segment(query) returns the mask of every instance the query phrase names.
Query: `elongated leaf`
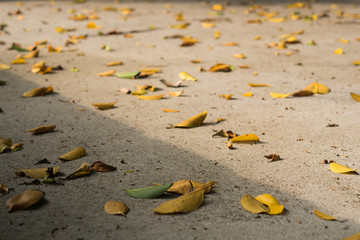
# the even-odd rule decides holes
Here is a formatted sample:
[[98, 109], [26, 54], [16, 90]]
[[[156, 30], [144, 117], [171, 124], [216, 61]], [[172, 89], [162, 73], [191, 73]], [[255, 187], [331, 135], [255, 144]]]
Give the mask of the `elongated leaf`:
[[164, 94], [162, 94], [158, 95], [146, 96], [141, 95], [137, 95], [138, 98], [142, 100], [159, 100], [163, 98], [164, 96]]
[[360, 95], [350, 92], [351, 97], [355, 100], [355, 101], [360, 102]]
[[105, 103], [93, 103], [91, 104], [101, 110], [105, 110], [113, 108], [116, 102], [115, 100], [115, 102]]
[[163, 112], [179, 112], [179, 110], [171, 109], [162, 109]]
[[360, 240], [360, 232], [357, 233], [353, 235], [342, 239], [343, 240]]
[[115, 171], [116, 169], [116, 167], [111, 166], [100, 161], [96, 161], [98, 162], [94, 162], [91, 166], [91, 167], [94, 171], [101, 172], [106, 172]]
[[115, 75], [113, 74], [117, 71], [113, 70], [109, 70], [109, 71], [98, 73], [96, 74], [99, 76], [110, 76]]
[[53, 92], [55, 90], [50, 86], [45, 87], [35, 88], [27, 92], [23, 93], [22, 97], [30, 97], [43, 96]]
[[271, 92], [269, 93], [272, 98], [286, 98], [290, 96], [292, 94], [288, 94], [278, 93]]
[[271, 210], [269, 208], [259, 201], [255, 199], [255, 198], [248, 194], [245, 194], [241, 199], [241, 205], [242, 205], [244, 209], [252, 213], [267, 213]]
[[116, 215], [120, 214], [120, 215], [124, 216], [129, 212], [129, 208], [127, 206], [124, 202], [116, 201], [108, 201], [104, 206], [104, 210], [109, 214]]
[[344, 174], [345, 173], [351, 173], [356, 171], [358, 169], [351, 169], [345, 166], [341, 165], [337, 163], [330, 163], [330, 170], [336, 173]]
[[251, 87], [272, 87], [268, 84], [259, 84], [253, 83], [249, 83], [247, 84]]
[[114, 74], [114, 76], [125, 79], [134, 79], [138, 77], [139, 76], [141, 72], [139, 71], [137, 72], [128, 72], [118, 73]]
[[9, 138], [0, 138], [0, 153], [8, 151], [10, 151], [10, 149], [12, 145], [12, 140]]
[[68, 180], [80, 177], [91, 174], [91, 168], [88, 163], [83, 163], [76, 171], [66, 177], [65, 180]]
[[5, 195], [9, 193], [9, 191], [8, 187], [4, 186], [6, 185], [0, 184], [0, 193], [3, 195]]
[[315, 94], [325, 94], [329, 92], [331, 90], [328, 87], [322, 84], [315, 82], [312, 83], [303, 89], [306, 90], [311, 91]]
[[172, 183], [171, 184], [167, 184], [158, 186], [152, 186], [144, 188], [134, 189], [124, 189], [129, 195], [135, 198], [148, 199], [156, 198], [162, 195], [171, 187]]
[[17, 195], [10, 199], [6, 201], [6, 206], [8, 210], [8, 212], [11, 212], [25, 209], [40, 201], [43, 195], [43, 192], [39, 190], [35, 189], [28, 189], [30, 190], [26, 190], [23, 194]]
[[169, 92], [168, 90], [168, 94], [173, 97], [177, 97], [181, 96], [184, 92], [184, 90], [180, 91], [174, 92]]
[[180, 79], [184, 81], [197, 81], [197, 78], [194, 77], [186, 72], [180, 72], [179, 75]]
[[35, 135], [46, 133], [53, 131], [56, 127], [56, 125], [44, 125], [42, 126], [36, 127], [29, 130], [28, 131], [28, 132], [32, 132]]
[[86, 154], [86, 149], [83, 147], [78, 147], [74, 149], [61, 156], [59, 159], [61, 160], [65, 160], [69, 161], [78, 159], [82, 157]]
[[[28, 169], [24, 169], [13, 167], [11, 167], [22, 173], [26, 176], [32, 178], [43, 178], [47, 176], [47, 172], [48, 168], [42, 168]], [[60, 167], [53, 167], [53, 173], [54, 175], [59, 171]]]
[[323, 220], [332, 221], [337, 220], [337, 218], [331, 216], [325, 213], [319, 211], [315, 209], [313, 211], [316, 216]]
[[7, 70], [12, 68], [12, 67], [6, 64], [4, 64], [0, 63], [0, 70]]
[[260, 141], [259, 137], [257, 135], [253, 134], [244, 134], [246, 135], [242, 135], [234, 137], [228, 140], [227, 142], [240, 143], [247, 143], [256, 142]]
[[22, 48], [16, 44], [14, 42], [10, 48], [11, 50], [15, 50], [19, 52], [29, 52], [29, 50]]
[[207, 115], [207, 111], [205, 111], [192, 117], [174, 126], [174, 127], [179, 128], [190, 128], [197, 127], [203, 125], [203, 123]]
[[117, 61], [113, 62], [110, 62], [105, 65], [107, 66], [112, 66], [123, 65], [123, 62], [121, 61]]
[[242, 96], [247, 97], [251, 97], [254, 95], [250, 92], [246, 92], [242, 94]]
[[212, 188], [217, 182], [213, 181], [210, 181], [206, 183], [203, 183], [191, 180], [181, 180], [173, 183], [173, 185], [166, 191], [169, 192], [183, 194], [185, 194], [189, 192], [192, 188], [195, 190], [201, 189], [202, 188], [206, 188], [205, 194], [206, 193], [210, 192]]

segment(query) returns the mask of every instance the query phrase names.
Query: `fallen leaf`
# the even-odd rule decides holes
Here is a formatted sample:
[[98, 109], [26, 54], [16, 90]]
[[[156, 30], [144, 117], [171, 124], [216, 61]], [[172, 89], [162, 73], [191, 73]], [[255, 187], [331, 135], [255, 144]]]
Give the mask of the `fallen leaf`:
[[173, 97], [177, 97], [181, 96], [184, 92], [184, 90], [180, 91], [174, 92], [169, 92], [168, 90], [168, 94]]
[[239, 65], [238, 68], [243, 69], [248, 69], [249, 67], [249, 65]]
[[125, 192], [129, 195], [135, 198], [146, 199], [150, 199], [159, 197], [162, 195], [171, 187], [172, 183], [171, 184], [167, 184], [156, 186], [152, 186], [144, 188], [134, 189], [124, 189]]
[[239, 45], [235, 42], [230, 42], [226, 43], [223, 43], [222, 46], [235, 46]]
[[243, 54], [233, 54], [233, 57], [236, 58], [244, 59], [247, 57]]
[[7, 152], [8, 152], [12, 149], [9, 148], [12, 146], [12, 140], [9, 138], [1, 138], [0, 136], [0, 153]]
[[168, 80], [162, 79], [159, 81], [168, 87], [173, 87], [175, 88], [180, 87], [183, 82], [182, 80], [179, 81], [174, 84], [167, 81]]
[[126, 72], [113, 74], [116, 76], [120, 78], [127, 79], [135, 79], [142, 73], [140, 71], [136, 72]]
[[260, 140], [258, 136], [254, 134], [244, 134], [246, 135], [242, 135], [234, 137], [228, 140], [227, 142], [240, 143], [246, 143], [259, 142]]
[[247, 97], [251, 97], [254, 95], [250, 92], [246, 92], [242, 94], [242, 96]]
[[9, 148], [14, 152], [18, 151], [22, 149], [23, 145], [22, 143], [18, 143], [14, 144]]
[[72, 68], [71, 67], [70, 72], [79, 72], [79, 69], [76, 67]]
[[78, 147], [68, 152], [60, 157], [58, 158], [61, 160], [65, 160], [69, 161], [78, 159], [82, 157], [86, 154], [86, 149], [83, 147]]
[[31, 59], [39, 56], [39, 52], [40, 50], [38, 49], [36, 50], [35, 50], [23, 55], [21, 55], [21, 58]]
[[85, 26], [89, 29], [98, 29], [102, 27], [97, 25], [93, 22], [90, 22]]
[[91, 174], [91, 169], [88, 163], [83, 163], [77, 170], [65, 178], [65, 180], [68, 180], [83, 176]]
[[327, 127], [338, 127], [340, 125], [336, 124], [329, 124], [331, 123], [327, 124], [326, 128]]
[[96, 74], [99, 76], [110, 76], [115, 75], [113, 74], [117, 71], [113, 70], [109, 70], [109, 71], [98, 73]]
[[7, 70], [13, 68], [11, 66], [4, 64], [0, 63], [0, 70]]
[[35, 88], [27, 92], [23, 93], [22, 97], [31, 97], [42, 96], [46, 95], [50, 93], [53, 93], [54, 89], [50, 86], [46, 87]]
[[351, 97], [355, 100], [355, 101], [360, 102], [360, 95], [350, 92]]
[[215, 25], [215, 23], [209, 22], [202, 22], [202, 27], [205, 28], [213, 28]]
[[197, 81], [197, 78], [196, 78], [192, 76], [186, 72], [180, 72], [179, 75], [180, 79], [184, 81]]
[[[199, 59], [190, 60], [190, 62], [196, 64], [196, 63], [200, 63], [201, 61], [200, 57]], [[360, 63], [359, 64], [360, 66]]]
[[56, 125], [45, 125], [37, 127], [27, 130], [29, 131], [27, 132], [31, 132], [35, 135], [46, 133], [53, 131], [56, 127]]
[[274, 154], [271, 154], [263, 156], [265, 157], [270, 160], [268, 161], [271, 162], [272, 162], [280, 160], [280, 155]]
[[[15, 169], [26, 176], [32, 178], [43, 178], [47, 176], [47, 172], [48, 168], [40, 168], [28, 169], [24, 169], [13, 167], [11, 167]], [[53, 173], [55, 174], [59, 171], [60, 167], [53, 167]]]
[[46, 67], [45, 61], [41, 61], [36, 63], [32, 66], [31, 71], [33, 73], [38, 73], [43, 74], [51, 72], [52, 68], [47, 66]]
[[226, 145], [228, 149], [233, 150], [234, 148], [232, 142], [228, 142], [227, 144], [226, 142]]
[[291, 96], [291, 92], [290, 94], [286, 94], [280, 93], [269, 92], [270, 96], [273, 98], [286, 98], [290, 96]]
[[182, 12], [181, 12], [177, 14], [175, 18], [176, 21], [184, 21], [184, 17]]
[[134, 91], [133, 92], [132, 90], [130, 94], [133, 95], [143, 95], [149, 93], [144, 89], [139, 89]]
[[302, 90], [300, 91], [299, 91], [295, 93], [292, 94], [292, 96], [297, 97], [301, 97], [310, 96], [314, 95], [313, 91], [307, 90]]
[[230, 100], [231, 99], [233, 95], [231, 94], [227, 95], [225, 94], [221, 94], [223, 95], [219, 95], [217, 96], [227, 99], [225, 100]]
[[272, 87], [270, 85], [266, 84], [259, 84], [253, 83], [249, 83], [247, 84], [251, 87]]
[[111, 166], [100, 161], [96, 161], [98, 162], [94, 162], [91, 166], [92, 170], [99, 172], [106, 172], [115, 171], [116, 169], [116, 167]]
[[152, 74], [161, 72], [161, 70], [157, 68], [143, 68], [145, 69], [140, 69], [141, 72], [146, 73], [152, 73]]
[[223, 10], [223, 6], [220, 4], [215, 4], [211, 6], [211, 9], [215, 11], [222, 11]]
[[226, 131], [222, 129], [222, 130], [217, 131], [216, 133], [211, 136], [213, 137], [224, 137], [228, 138], [229, 136]]
[[263, 194], [256, 197], [254, 198], [258, 201], [266, 205], [267, 205], [270, 210], [271, 211], [267, 212], [268, 214], [273, 215], [281, 214], [283, 212], [284, 206], [279, 204], [279, 203], [272, 195], [268, 194]]
[[274, 23], [280, 23], [285, 21], [287, 19], [283, 18], [269, 18], [268, 21]]
[[260, 35], [256, 36], [252, 39], [256, 41], [257, 40], [261, 40], [262, 36]]
[[197, 127], [203, 125], [203, 123], [207, 115], [207, 111], [205, 111], [192, 117], [174, 126], [176, 128], [190, 128]]
[[23, 58], [17, 58], [17, 59], [12, 61], [11, 64], [22, 64], [26, 63], [26, 60]]
[[11, 48], [10, 46], [9, 50], [15, 50], [19, 52], [29, 52], [29, 50], [21, 47], [21, 45], [16, 43], [12, 43]]
[[216, 121], [216, 123], [223, 122], [221, 121], [226, 121], [226, 119], [224, 118], [217, 118]]
[[121, 61], [117, 61], [113, 62], [110, 62], [105, 65], [107, 66], [112, 66], [123, 65], [123, 62]]
[[347, 173], [352, 173], [356, 172], [357, 169], [351, 169], [347, 167], [333, 162], [334, 163], [330, 163], [330, 170], [333, 172], [342, 174]]
[[0, 194], [1, 192], [2, 196], [8, 194], [9, 193], [9, 189], [5, 186], [6, 185], [0, 184]]
[[181, 180], [174, 182], [171, 187], [166, 191], [168, 192], [181, 194], [185, 194], [189, 192], [190, 190], [206, 189], [205, 193], [206, 193], [210, 192], [212, 188], [217, 182], [213, 181], [210, 181], [206, 183], [203, 183], [191, 180]]
[[315, 209], [313, 211], [316, 216], [323, 220], [331, 221], [334, 220], [336, 221], [338, 219], [329, 215], [319, 211]]
[[343, 50], [341, 48], [337, 48], [339, 49], [334, 50], [334, 54], [341, 55], [343, 54]]
[[359, 232], [355, 234], [346, 238], [341, 239], [343, 240], [360, 240], [360, 232]]
[[210, 67], [209, 71], [212, 72], [228, 72], [232, 71], [232, 67], [229, 65], [225, 65], [227, 64], [218, 63], [220, 64], [216, 64], [211, 67]]
[[331, 90], [328, 87], [322, 84], [315, 82], [312, 83], [303, 89], [304, 90], [312, 91], [315, 94], [325, 94], [329, 92]]
[[180, 112], [178, 110], [170, 109], [162, 109], [163, 112]]
[[146, 96], [141, 95], [137, 95], [138, 98], [142, 100], [159, 100], [163, 98], [164, 96], [164, 94], [162, 94], [158, 95]]
[[218, 31], [215, 31], [214, 34], [214, 39], [219, 39], [221, 35], [222, 34]]
[[170, 28], [177, 29], [186, 29], [188, 25], [191, 25], [188, 23], [182, 23], [184, 24], [180, 24], [170, 25]]
[[41, 200], [43, 195], [43, 192], [39, 190], [35, 189], [29, 189], [19, 195], [17, 195], [11, 198], [6, 201], [6, 209], [7, 207], [9, 213], [10, 212], [17, 211], [25, 209], [33, 205]]
[[62, 47], [61, 46], [57, 46], [55, 49], [52, 45], [48, 45], [48, 52], [53, 52], [60, 53], [62, 51]]
[[104, 206], [104, 210], [109, 214], [116, 215], [120, 214], [120, 215], [124, 216], [129, 212], [129, 208], [127, 206], [124, 202], [116, 201], [108, 201]]
[[252, 213], [257, 213], [255, 214], [262, 213], [266, 213], [270, 212], [270, 209], [261, 202], [257, 200], [252, 196], [248, 194], [245, 194], [241, 199], [241, 204], [244, 209]]
[[354, 60], [352, 63], [353, 65], [358, 66], [360, 65], [360, 60]]
[[113, 108], [115, 104], [117, 101], [113, 102], [107, 103], [93, 103], [91, 104], [101, 110], [105, 110]]

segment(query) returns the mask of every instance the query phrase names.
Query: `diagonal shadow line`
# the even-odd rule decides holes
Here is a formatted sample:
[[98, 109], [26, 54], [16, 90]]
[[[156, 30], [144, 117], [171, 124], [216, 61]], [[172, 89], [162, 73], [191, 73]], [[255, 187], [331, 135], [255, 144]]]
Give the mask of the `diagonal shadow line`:
[[[0, 114], [1, 119], [0, 132], [2, 136], [11, 137], [15, 142], [24, 142], [24, 149], [18, 152], [0, 155], [0, 183], [16, 189], [7, 196], [0, 199], [1, 231], [1, 239], [47, 239], [51, 237], [55, 239], [74, 239], [78, 238], [91, 239], [116, 239], [120, 238], [133, 239], [187, 239], [192, 238], [235, 239], [239, 238], [244, 239], [309, 239], [338, 239], [352, 234], [360, 227], [354, 222], [339, 223], [335, 222], [323, 222], [311, 215], [312, 209], [317, 208], [312, 202], [298, 198], [264, 183], [254, 181], [243, 177], [224, 164], [215, 159], [208, 159], [195, 153], [184, 150], [182, 144], [174, 145], [158, 139], [156, 132], [151, 138], [135, 127], [105, 117], [101, 113], [74, 103], [66, 104], [70, 101], [60, 94], [17, 101], [20, 93], [38, 86], [11, 72], [1, 72], [1, 78], [8, 80], [8, 86], [0, 87], [0, 102], [4, 112]], [[181, 179], [191, 179], [200, 181], [215, 180], [219, 182], [214, 193], [206, 196], [204, 205], [198, 210], [190, 214], [163, 216], [153, 214], [151, 210], [165, 200], [161, 199], [147, 200], [134, 199], [126, 195], [121, 189], [147, 186], [154, 182], [167, 183]], [[54, 165], [61, 166], [61, 171], [67, 174], [73, 171], [83, 162], [91, 163], [100, 160], [117, 167], [117, 171], [110, 173], [97, 173], [92, 176], [66, 182], [65, 187], [54, 187], [50, 185], [40, 185], [39, 187], [19, 186], [23, 179], [15, 177], [9, 166], [33, 167], [39, 157], [47, 157]], [[253, 215], [238, 207], [240, 199], [244, 193], [270, 193], [277, 197], [287, 210], [282, 216]], [[45, 192], [47, 204], [35, 210], [21, 211], [9, 214], [4, 206], [6, 200], [28, 188], [38, 188]], [[131, 212], [125, 217], [107, 215], [103, 210], [103, 206], [107, 200], [121, 200], [127, 202]], [[57, 157], [76, 146], [88, 146], [88, 155], [82, 159], [61, 164]], [[23, 131], [41, 123], [56, 124], [59, 131], [55, 134], [34, 136]], [[84, 112], [75, 111], [76, 108], [87, 108]], [[134, 173], [124, 173], [131, 169]], [[126, 163], [120, 163], [122, 158]]]

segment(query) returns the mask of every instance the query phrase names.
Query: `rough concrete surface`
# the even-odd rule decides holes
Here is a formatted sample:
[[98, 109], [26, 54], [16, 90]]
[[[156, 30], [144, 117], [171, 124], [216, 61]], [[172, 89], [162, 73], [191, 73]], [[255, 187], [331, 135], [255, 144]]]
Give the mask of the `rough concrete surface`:
[[[165, 7], [166, 2], [87, 2], [79, 5], [71, 2], [25, 1], [21, 7], [14, 2], [0, 1], [0, 23], [6, 23], [9, 34], [1, 33], [0, 63], [9, 64], [19, 52], [7, 50], [14, 41], [26, 47], [46, 38], [52, 46], [63, 46], [63, 53], [48, 53], [47, 47], [40, 50], [40, 56], [8, 70], [0, 70], [0, 80], [8, 81], [6, 86], [0, 86], [0, 137], [7, 137], [25, 144], [22, 151], [0, 154], [0, 183], [12, 188], [8, 195], [0, 197], [0, 239], [291, 239], [342, 239], [360, 231], [360, 175], [334, 174], [323, 161], [327, 159], [352, 168], [360, 168], [360, 130], [359, 126], [360, 104], [350, 97], [350, 92], [360, 93], [360, 68], [351, 64], [360, 58], [360, 20], [349, 17], [337, 17], [338, 10], [348, 14], [359, 14], [360, 8], [359, 1], [342, 1], [332, 8], [329, 1], [320, 1], [304, 9], [288, 9], [284, 1], [261, 1], [269, 12], [279, 11], [279, 18], [297, 10], [303, 15], [328, 13], [316, 21], [290, 20], [280, 23], [247, 24], [245, 20], [261, 18], [255, 14], [243, 14], [249, 6], [235, 1], [225, 8], [223, 17], [211, 15], [211, 3], [173, 1], [170, 8]], [[151, 209], [176, 196], [169, 195], [156, 199], [135, 199], [127, 195], [122, 189], [147, 187], [155, 183], [169, 183], [182, 179], [190, 179], [204, 182], [212, 180], [219, 182], [212, 193], [206, 195], [203, 205], [197, 210], [188, 214], [156, 215]], [[118, 168], [114, 173], [94, 173], [87, 177], [66, 181], [64, 186], [48, 184], [34, 186], [20, 185], [33, 179], [17, 177], [11, 167], [34, 168], [37, 160], [45, 157], [55, 166], [61, 166], [62, 178], [76, 169], [84, 162], [102, 161]], [[264, 193], [273, 194], [286, 209], [282, 215], [253, 214], [240, 207], [240, 198], [245, 194], [256, 196]], [[27, 189], [39, 189], [46, 194], [40, 203], [26, 210], [8, 213], [4, 202]], [[255, 133], [261, 138], [261, 144], [238, 144], [233, 151], [226, 148], [224, 138], [211, 138], [214, 130], [233, 130], [237, 134]], [[290, 93], [300, 90], [314, 81], [324, 84], [331, 89], [331, 93], [302, 98], [272, 99], [268, 92]], [[121, 86], [134, 90], [137, 84], [150, 84], [162, 89], [152, 94], [165, 93], [167, 98], [156, 101], [143, 101], [117, 91]], [[156, 67], [163, 71], [148, 78], [131, 80], [112, 77], [100, 77], [95, 74], [115, 68], [118, 73]], [[185, 91], [183, 96], [176, 98], [167, 96], [167, 91], [177, 91], [160, 84], [160, 78], [176, 83], [180, 71], [185, 71], [198, 78], [198, 82], [185, 82], [180, 89]], [[209, 111], [204, 126], [188, 129], [167, 129], [170, 123], [175, 124], [205, 110]], [[74, 21], [69, 19], [69, 9], [87, 13], [96, 10], [100, 20], [94, 20], [102, 29], [86, 29], [87, 21]], [[297, 36], [301, 43], [288, 46], [285, 50], [265, 47], [272, 42], [279, 42], [279, 35], [293, 32], [305, 29], [303, 34]], [[126, 217], [107, 214], [103, 209], [105, 203], [110, 200], [124, 201], [131, 210]], [[65, 70], [39, 76], [30, 72], [31, 65], [43, 59], [50, 66], [61, 65]], [[231, 72], [198, 72], [198, 65], [206, 69], [217, 63], [223, 63], [235, 66], [249, 64], [249, 69], [235, 69]], [[86, 147], [87, 155], [80, 159], [63, 163], [57, 157], [78, 146]], [[56, 93], [42, 97], [22, 98], [21, 94], [35, 87], [52, 85]], [[189, 35], [200, 40], [193, 47], [179, 47], [181, 39], [162, 39], [173, 34]], [[25, 131], [42, 124], [56, 124], [56, 131], [36, 136]], [[96, 32], [146, 30], [152, 25], [156, 27], [152, 31], [135, 32], [133, 38], [126, 38], [122, 35], [100, 36]], [[187, 29], [171, 29], [169, 24], [180, 24], [173, 18], [179, 12], [183, 13], [186, 22], [190, 23]], [[68, 35], [88, 34], [88, 38], [68, 47], [63, 45]], [[133, 13], [125, 19], [120, 11], [102, 11], [105, 6], [134, 8]], [[97, 110], [91, 103], [117, 101], [116, 108], [104, 111]], [[313, 214], [314, 208], [337, 217], [340, 221], [323, 221]], [[210, 29], [201, 27], [200, 19], [215, 18], [216, 27]], [[264, 155], [278, 153], [284, 160], [268, 163]], [[55, 27], [76, 28], [74, 32], [59, 34], [55, 32]], [[273, 87], [249, 88], [248, 82], [269, 84]], [[19, 8], [25, 18], [19, 22], [16, 15], [8, 16]], [[122, 60], [125, 64], [108, 68], [105, 63]], [[221, 94], [234, 94], [233, 99], [228, 101], [217, 96]], [[162, 108], [178, 109], [179, 113], [163, 113]], [[244, 53], [247, 59], [232, 58], [233, 53]], [[339, 47], [344, 50], [344, 55], [336, 55], [332, 52]], [[227, 42], [237, 42], [238, 46], [228, 47], [221, 46]], [[111, 46], [113, 50], [109, 52], [100, 48], [102, 44]], [[202, 58], [201, 64], [192, 64], [189, 60]], [[222, 33], [220, 39], [214, 39], [215, 29]], [[338, 42], [339, 38], [349, 39], [349, 44]], [[251, 90], [253, 97], [241, 96]], [[256, 35], [263, 35], [259, 41], [252, 40]], [[79, 48], [78, 52], [66, 52], [71, 48]], [[315, 46], [306, 45], [311, 40], [317, 42]], [[226, 118], [223, 122], [215, 123], [217, 118]], [[69, 71], [76, 66], [80, 72]], [[326, 127], [336, 123], [339, 127]], [[295, 54], [286, 56], [291, 51]]]

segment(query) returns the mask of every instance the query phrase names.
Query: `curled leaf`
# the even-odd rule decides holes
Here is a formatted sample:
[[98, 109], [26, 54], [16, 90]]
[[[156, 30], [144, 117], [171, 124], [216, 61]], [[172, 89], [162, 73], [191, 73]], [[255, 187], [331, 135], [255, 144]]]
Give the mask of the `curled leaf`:
[[6, 185], [0, 184], [0, 194], [1, 192], [2, 196], [8, 194], [9, 193], [9, 189], [5, 186]]
[[303, 89], [306, 90], [311, 91], [315, 94], [325, 94], [329, 92], [331, 90], [328, 87], [322, 84], [315, 82], [312, 83]]
[[313, 211], [316, 216], [323, 220], [331, 221], [334, 220], [336, 221], [338, 219], [329, 215], [319, 211], [315, 209]]
[[175, 182], [174, 182], [171, 187], [166, 191], [168, 192], [181, 194], [185, 194], [189, 192], [192, 188], [195, 190], [206, 188], [205, 194], [206, 193], [210, 192], [212, 188], [217, 182], [213, 181], [210, 181], [206, 183], [203, 183], [191, 180], [180, 180]]
[[96, 74], [99, 76], [110, 76], [115, 75], [113, 74], [117, 71], [113, 70], [109, 70], [109, 71], [98, 73]]
[[172, 87], [176, 88], [181, 86], [180, 85], [184, 82], [181, 80], [174, 84], [167, 81], [168, 80], [162, 79], [159, 81], [168, 87]]
[[17, 143], [15, 144], [14, 144], [9, 148], [14, 152], [21, 150], [23, 146], [23, 143]]
[[247, 84], [251, 87], [272, 87], [270, 85], [266, 84], [259, 84], [253, 83], [249, 83]]
[[124, 202], [116, 201], [108, 201], [104, 206], [104, 210], [109, 214], [116, 215], [120, 214], [120, 215], [124, 216], [129, 212], [129, 208], [127, 206]]
[[174, 126], [174, 127], [179, 128], [190, 128], [197, 127], [203, 125], [203, 123], [207, 115], [207, 111], [205, 111], [192, 117]]
[[94, 162], [91, 166], [91, 167], [94, 171], [101, 172], [106, 172], [115, 171], [116, 169], [116, 167], [111, 166], [100, 161], [96, 161], [98, 162]]
[[170, 109], [162, 109], [163, 112], [180, 112], [178, 110]]
[[125, 192], [129, 195], [135, 198], [148, 199], [156, 198], [162, 195], [171, 187], [172, 183], [171, 184], [167, 184], [163, 185], [146, 187], [147, 188], [131, 189], [124, 189]]
[[142, 100], [159, 100], [163, 98], [164, 96], [164, 94], [160, 94], [160, 95], [144, 96], [137, 95], [138, 98]]
[[180, 72], [179, 75], [180, 79], [184, 81], [197, 81], [197, 78], [196, 78], [192, 76], [186, 72]]
[[239, 65], [238, 68], [242, 69], [246, 69], [250, 68], [249, 65]]
[[354, 60], [352, 63], [353, 65], [358, 66], [360, 65], [360, 60]]
[[88, 163], [83, 163], [77, 170], [65, 178], [65, 180], [68, 180], [83, 176], [91, 174], [91, 169]]
[[281, 155], [274, 154], [271, 154], [263, 156], [265, 157], [270, 160], [268, 161], [271, 162], [277, 161], [281, 159], [280, 156]]
[[43, 74], [48, 73], [52, 71], [52, 68], [47, 66], [46, 67], [45, 61], [41, 61], [36, 63], [32, 66], [31, 71], [33, 73], [38, 73]]
[[22, 97], [30, 97], [43, 96], [53, 92], [55, 90], [50, 86], [46, 87], [35, 88], [27, 92], [23, 93]]
[[105, 103], [93, 103], [91, 104], [101, 110], [105, 110], [113, 108], [116, 102], [115, 100], [115, 102]]
[[27, 130], [29, 131], [27, 132], [31, 132], [35, 135], [46, 133], [53, 131], [56, 127], [56, 125], [45, 125], [37, 127]]
[[112, 66], [123, 65], [123, 62], [121, 61], [117, 61], [113, 62], [110, 62], [105, 65], [107, 66]]
[[259, 213], [266, 213], [270, 212], [270, 209], [261, 202], [257, 200], [252, 196], [248, 194], [245, 194], [241, 199], [241, 204], [245, 210], [249, 211], [249, 212], [258, 214]]
[[226, 99], [226, 100], [230, 100], [232, 98], [233, 94], [223, 94], [221, 95], [218, 96]]
[[31, 59], [39, 56], [39, 52], [40, 50], [38, 49], [36, 50], [35, 50], [23, 55], [21, 55], [21, 57], [27, 59]]
[[284, 206], [279, 204], [279, 203], [272, 195], [268, 194], [263, 194], [256, 197], [255, 198], [255, 199], [264, 204], [268, 206], [270, 210], [268, 213], [268, 214], [273, 215], [281, 214], [283, 212]]
[[184, 92], [184, 90], [180, 91], [174, 92], [169, 92], [168, 90], [168, 94], [173, 97], [177, 97], [181, 96]]
[[[26, 176], [32, 178], [43, 178], [47, 176], [47, 172], [48, 168], [44, 168], [26, 169], [22, 169], [14, 167], [11, 167], [15, 169]], [[59, 171], [60, 167], [53, 167], [53, 173], [54, 175]]]
[[307, 90], [303, 90], [299, 91], [295, 93], [291, 94], [295, 97], [301, 97], [310, 96], [314, 95], [313, 91]]
[[211, 136], [213, 137], [227, 137], [225, 138], [229, 137], [229, 136], [226, 131], [222, 129], [222, 130], [217, 131], [216, 133]]
[[292, 95], [290, 94], [288, 94], [278, 93], [271, 92], [269, 93], [272, 98], [286, 98]]
[[258, 136], [254, 134], [244, 134], [246, 135], [237, 136], [232, 138], [227, 141], [227, 142], [240, 143], [248, 143], [259, 142], [260, 140]]
[[222, 46], [235, 46], [239, 45], [235, 42], [230, 42], [226, 43], [223, 43]]
[[39, 190], [33, 189], [29, 189], [19, 195], [17, 195], [11, 198], [6, 202], [6, 206], [9, 212], [17, 211], [25, 209], [33, 205], [41, 200], [43, 195], [43, 192]]
[[342, 174], [347, 173], [352, 173], [356, 172], [357, 169], [351, 169], [345, 166], [332, 162], [331, 164], [330, 162], [330, 170], [333, 172]]
[[360, 95], [350, 92], [351, 97], [355, 100], [355, 101], [360, 102]]
[[216, 64], [211, 67], [210, 67], [209, 71], [212, 72], [228, 72], [232, 71], [232, 67], [229, 65], [224, 64], [220, 63]]
[[11, 150], [10, 147], [11, 149], [12, 144], [12, 140], [9, 138], [0, 138], [0, 153], [7, 152]]
[[68, 152], [60, 157], [58, 158], [61, 160], [68, 160], [66, 161], [74, 160], [78, 159], [82, 157], [86, 154], [86, 149], [83, 147], [78, 147]]

